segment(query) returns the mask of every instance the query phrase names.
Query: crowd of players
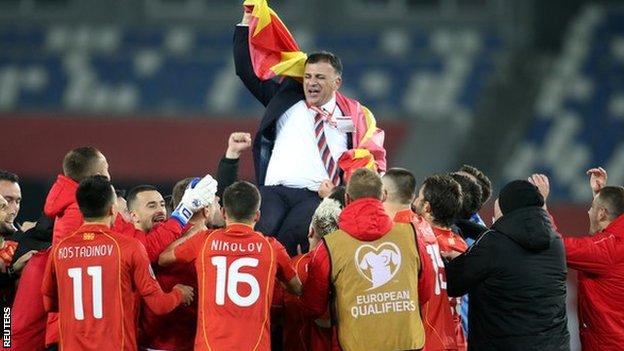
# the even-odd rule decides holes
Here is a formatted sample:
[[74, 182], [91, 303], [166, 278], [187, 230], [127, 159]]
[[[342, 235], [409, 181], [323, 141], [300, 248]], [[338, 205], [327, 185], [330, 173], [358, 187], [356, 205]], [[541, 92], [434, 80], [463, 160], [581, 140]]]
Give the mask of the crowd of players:
[[[73, 149], [64, 158], [63, 171], [47, 196], [45, 212], [54, 222], [14, 223], [22, 199], [17, 176], [4, 170], [0, 174], [0, 220], [3, 238], [0, 264], [3, 281], [3, 304], [10, 305], [15, 286], [18, 294], [12, 304], [13, 330], [8, 349], [31, 350], [59, 347], [66, 350], [109, 349], [186, 350], [266, 350], [273, 349], [296, 350], [387, 350], [396, 349], [463, 350], [517, 349], [529, 345], [549, 345], [548, 350], [569, 349], [569, 338], [565, 323], [565, 267], [563, 241], [567, 240], [568, 264], [586, 273], [592, 284], [602, 284], [601, 258], [617, 266], [620, 257], [602, 257], [621, 251], [618, 231], [624, 196], [623, 188], [606, 186], [606, 172], [602, 169], [590, 169], [590, 183], [596, 196], [590, 210], [591, 232], [605, 238], [565, 238], [535, 229], [540, 214], [508, 231], [500, 224], [521, 213], [545, 213], [549, 182], [542, 174], [506, 185], [496, 202], [495, 224], [489, 231], [476, 213], [492, 194], [489, 179], [474, 167], [464, 166], [456, 172], [428, 177], [419, 187], [410, 171], [392, 167], [382, 176], [365, 168], [355, 172], [346, 186], [333, 187], [315, 211], [309, 228], [309, 252], [290, 258], [278, 240], [253, 230], [260, 216], [260, 191], [250, 182], [237, 181], [237, 156], [251, 144], [247, 133], [235, 133], [230, 136], [228, 151], [219, 166], [220, 184], [210, 176], [180, 180], [166, 200], [154, 186], [141, 185], [120, 196], [112, 186], [105, 156], [92, 146]], [[491, 252], [493, 230], [519, 244], [520, 250], [499, 247]], [[470, 306], [483, 321], [472, 317], [462, 325], [462, 294], [471, 295]], [[596, 343], [586, 334], [585, 349], [608, 350]], [[581, 326], [600, 337], [601, 325]], [[556, 267], [546, 274], [552, 281], [539, 280], [544, 267]], [[481, 295], [507, 291], [493, 300]], [[603, 314], [603, 323], [621, 323]], [[543, 243], [555, 253], [544, 255]], [[491, 321], [494, 330], [483, 330]]]
[[386, 167], [383, 133], [368, 110], [340, 93], [342, 64], [336, 56], [325, 51], [307, 56], [303, 78], [259, 79], [249, 50], [251, 11], [248, 6], [234, 36], [234, 60], [238, 77], [266, 109], [253, 144], [256, 184], [238, 180], [238, 157], [253, 146], [250, 133], [233, 133], [215, 175], [180, 180], [166, 197], [152, 185], [140, 185], [126, 192], [114, 189], [106, 156], [95, 147], [78, 147], [65, 154], [61, 173], [47, 194], [43, 216], [35, 222], [15, 223], [22, 197], [18, 176], [0, 170], [0, 278], [5, 325], [3, 347], [12, 350], [320, 350], [570, 350], [565, 303], [567, 267], [578, 269], [580, 337], [584, 350], [619, 350], [624, 343], [624, 311], [618, 302], [624, 295], [624, 186], [606, 186], [607, 172], [599, 167], [587, 171], [594, 198], [589, 213], [591, 236], [569, 238], [558, 233], [546, 204], [549, 192], [548, 177], [539, 174], [505, 184], [494, 203], [494, 219], [489, 229], [477, 214], [493, 193], [489, 178], [476, 168], [466, 165], [452, 173], [431, 175], [419, 184], [408, 169]]

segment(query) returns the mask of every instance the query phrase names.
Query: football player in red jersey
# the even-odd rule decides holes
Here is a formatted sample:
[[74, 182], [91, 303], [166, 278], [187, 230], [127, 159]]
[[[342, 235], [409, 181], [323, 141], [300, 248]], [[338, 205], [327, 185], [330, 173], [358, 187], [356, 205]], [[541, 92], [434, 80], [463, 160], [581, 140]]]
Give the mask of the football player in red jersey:
[[[140, 322], [139, 345], [148, 350], [174, 350], [178, 351], [193, 350], [194, 341], [197, 319], [197, 304], [195, 300], [192, 304], [180, 306], [170, 313], [165, 315], [158, 315], [146, 306], [141, 309]], [[156, 278], [164, 291], [169, 291], [177, 284], [183, 284], [197, 289], [197, 280], [195, 266], [191, 263], [179, 263], [167, 267], [153, 266]], [[191, 228], [184, 233], [182, 237], [170, 245], [177, 246], [178, 241], [185, 241], [191, 236], [198, 232], [207, 230], [213, 223], [215, 212], [219, 210], [219, 205], [216, 198], [210, 205], [196, 212], [189, 221]], [[176, 183], [173, 189], [171, 202], [174, 208], [180, 203], [185, 191], [192, 182], [196, 182], [199, 178], [186, 178]]]
[[427, 235], [431, 230], [429, 224], [412, 211], [411, 206], [416, 196], [416, 182], [412, 173], [405, 169], [399, 168], [391, 168], [383, 175], [382, 180], [386, 197], [383, 203], [386, 213], [397, 223], [411, 223], [413, 224], [418, 246], [418, 250], [421, 261], [421, 268], [418, 273], [419, 279], [418, 285], [419, 293], [419, 303], [421, 306], [427, 302], [434, 293], [434, 285], [439, 284], [437, 277], [438, 267], [442, 262], [436, 261], [434, 256], [430, 252], [434, 252], [433, 248], [428, 247], [431, 243]]
[[[332, 342], [332, 330], [329, 315], [319, 319], [311, 318], [297, 297], [283, 292], [282, 286], [276, 286], [277, 294], [283, 298], [278, 303], [283, 309], [281, 315], [283, 322], [283, 351], [313, 350], [318, 351], [331, 350]], [[324, 236], [338, 229], [338, 218], [341, 212], [341, 205], [336, 199], [326, 198], [321, 203], [315, 212], [312, 218], [308, 237], [310, 252], [295, 256], [291, 260], [299, 278], [304, 284], [307, 277], [308, 267], [313, 251]]]
[[162, 253], [159, 260], [160, 266], [167, 266], [176, 262], [194, 262], [197, 272], [199, 287], [198, 325], [195, 341], [195, 350], [270, 350], [270, 308], [276, 276], [290, 291], [296, 294], [301, 294], [301, 284], [282, 245], [273, 238], [267, 237], [253, 229], [259, 217], [260, 195], [258, 189], [249, 182], [239, 181], [227, 188], [223, 194], [224, 214], [227, 228], [210, 231], [199, 232], [177, 246], [169, 248]]
[[436, 294], [429, 303], [422, 307], [423, 313], [423, 322], [430, 332], [427, 336], [425, 350], [467, 350], [466, 339], [461, 326], [460, 304], [461, 298], [449, 298], [446, 289], [446, 276], [440, 256], [440, 252], [454, 251], [463, 252], [467, 250], [467, 245], [462, 237], [453, 231], [452, 226], [455, 218], [461, 208], [462, 194], [460, 185], [448, 175], [433, 175], [424, 180], [414, 204], [416, 213], [429, 224], [432, 231], [428, 231], [426, 237], [431, 238], [432, 233], [436, 239], [438, 248], [431, 247], [432, 257], [440, 263], [438, 273], [440, 279], [439, 290], [436, 286]]
[[163, 314], [169, 312], [182, 303], [190, 303], [193, 297], [193, 288], [179, 284], [168, 294], [162, 291], [151, 270], [145, 249], [138, 240], [111, 230], [116, 213], [115, 207], [116, 195], [110, 182], [105, 176], [93, 176], [82, 181], [76, 192], [77, 203], [86, 223], [76, 231], [60, 240], [50, 253], [42, 285], [46, 311], [59, 311], [59, 341], [61, 349], [74, 350], [99, 350], [104, 345], [112, 349], [137, 350], [135, 317], [137, 308], [136, 292], [140, 295], [154, 312]]

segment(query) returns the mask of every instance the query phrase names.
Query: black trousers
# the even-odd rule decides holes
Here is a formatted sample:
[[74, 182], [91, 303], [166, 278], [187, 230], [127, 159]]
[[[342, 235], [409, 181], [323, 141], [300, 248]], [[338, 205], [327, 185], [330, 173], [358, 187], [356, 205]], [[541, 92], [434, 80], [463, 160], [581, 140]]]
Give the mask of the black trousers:
[[297, 255], [297, 246], [300, 245], [303, 252], [307, 252], [309, 248], [307, 237], [312, 216], [313, 215], [321, 200], [317, 193], [306, 189], [291, 188], [279, 185], [277, 186], [260, 186], [260, 192], [262, 197], [261, 208], [261, 217], [255, 228], [259, 231], [268, 236], [276, 237], [280, 243], [282, 243], [291, 257]]

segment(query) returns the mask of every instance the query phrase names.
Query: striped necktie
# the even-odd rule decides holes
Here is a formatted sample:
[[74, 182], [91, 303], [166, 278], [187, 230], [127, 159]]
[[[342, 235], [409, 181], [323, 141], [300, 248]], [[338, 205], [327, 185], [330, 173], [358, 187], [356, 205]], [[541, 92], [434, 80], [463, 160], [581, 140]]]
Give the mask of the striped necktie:
[[336, 186], [340, 184], [340, 176], [338, 166], [331, 155], [330, 151], [324, 131], [324, 121], [329, 118], [329, 113], [315, 106], [309, 107], [317, 113], [314, 120], [314, 127], [317, 144], [321, 158], [321, 159], [329, 177], [332, 182]]

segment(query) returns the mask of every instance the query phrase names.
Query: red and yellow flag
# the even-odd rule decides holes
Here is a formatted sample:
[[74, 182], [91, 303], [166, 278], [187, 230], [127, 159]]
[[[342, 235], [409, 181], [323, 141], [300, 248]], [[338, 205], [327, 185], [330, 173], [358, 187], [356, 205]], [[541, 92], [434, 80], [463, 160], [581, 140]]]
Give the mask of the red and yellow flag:
[[[294, 38], [279, 17], [268, 5], [266, 0], [245, 0], [243, 4], [246, 9], [251, 9], [251, 19], [249, 25], [249, 47], [253, 68], [256, 76], [262, 80], [270, 79], [276, 76], [287, 76], [302, 80], [307, 55], [301, 51]], [[384, 131], [376, 127], [376, 122], [372, 112], [355, 100], [348, 98], [338, 92], [336, 94], [337, 102], [342, 112], [353, 119], [355, 130], [353, 137], [353, 149], [345, 152], [339, 161], [339, 165], [345, 173], [345, 181], [355, 169], [364, 167], [385, 173], [386, 167], [386, 153], [383, 146], [384, 140]]]
[[279, 17], [268, 5], [266, 0], [244, 0], [244, 6], [248, 8], [253, 8], [252, 13], [252, 18], [249, 24], [249, 40], [250, 54], [255, 73], [259, 78], [264, 80], [269, 79], [275, 76], [288, 76], [296, 78], [303, 77], [305, 61], [308, 56], [300, 50], [292, 35], [288, 30]]

